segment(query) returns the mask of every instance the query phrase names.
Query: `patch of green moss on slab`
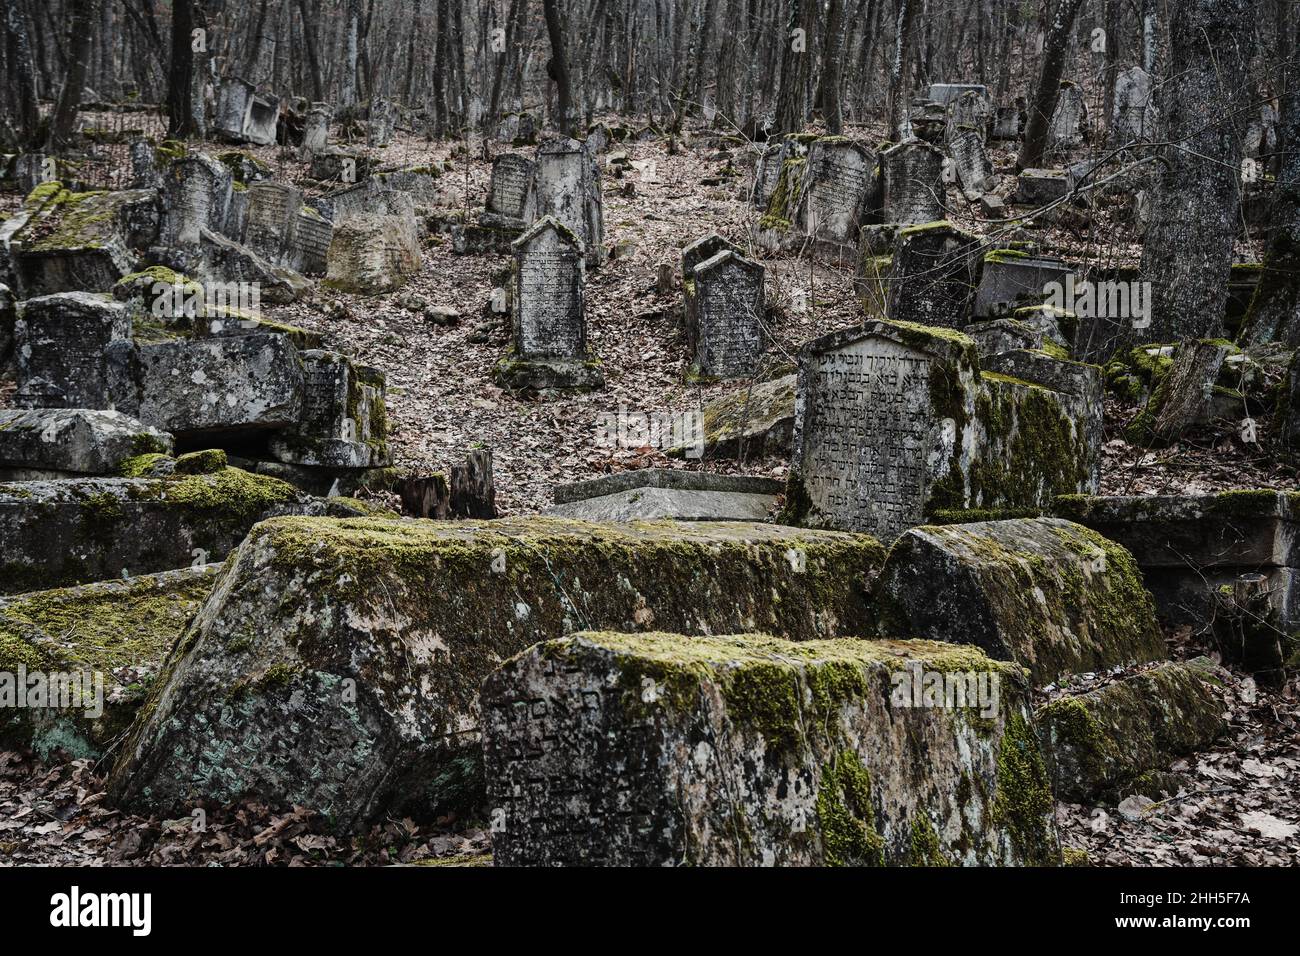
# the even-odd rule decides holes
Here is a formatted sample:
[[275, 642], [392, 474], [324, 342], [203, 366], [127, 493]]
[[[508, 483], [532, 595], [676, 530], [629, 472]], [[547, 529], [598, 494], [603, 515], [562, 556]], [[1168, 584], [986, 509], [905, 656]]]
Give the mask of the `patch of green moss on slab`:
[[994, 818], [1007, 829], [1012, 844], [1020, 858], [1028, 865], [1057, 865], [1060, 861], [1060, 851], [1049, 822], [1055, 808], [1050, 784], [1040, 749], [1032, 728], [1020, 713], [1014, 712], [1009, 716], [1002, 740], [997, 765], [997, 789], [993, 807]]
[[828, 866], [884, 866], [884, 840], [877, 831], [873, 806], [870, 774], [853, 751], [844, 750], [822, 769], [821, 782], [816, 802], [816, 810], [823, 843], [824, 862]]

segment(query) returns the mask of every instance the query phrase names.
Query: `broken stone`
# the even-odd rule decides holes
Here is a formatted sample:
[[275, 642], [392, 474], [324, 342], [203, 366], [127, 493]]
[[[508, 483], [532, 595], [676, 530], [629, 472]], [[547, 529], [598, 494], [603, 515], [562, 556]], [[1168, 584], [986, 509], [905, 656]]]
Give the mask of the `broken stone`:
[[1057, 798], [1080, 803], [1106, 798], [1115, 800], [1144, 786], [1144, 778], [1164, 769], [1177, 758], [1208, 749], [1228, 728], [1220, 683], [1208, 658], [1188, 662], [1164, 663], [1086, 693], [1060, 697], [1040, 707], [1035, 715]]
[[308, 350], [299, 353], [303, 370], [303, 408], [297, 428], [275, 435], [268, 444], [271, 455], [285, 463], [318, 467], [354, 469], [391, 465], [391, 454], [388, 447], [384, 401], [385, 385], [382, 373], [362, 366], [356, 366], [343, 354], [322, 350]]
[[703, 446], [687, 444], [675, 446], [666, 453], [671, 457], [735, 458], [743, 460], [773, 457], [788, 457], [791, 451], [795, 412], [796, 375], [792, 374], [768, 381], [755, 383], [705, 405], [702, 417], [704, 436]]
[[[1004, 865], [1054, 863], [1059, 855], [1048, 777], [1029, 722], [1026, 690], [1011, 669], [975, 653], [932, 642], [816, 641], [802, 644], [755, 634], [732, 637], [691, 637], [662, 633], [638, 635], [590, 632], [544, 643], [507, 662], [483, 685], [484, 751], [495, 860], [499, 865], [734, 866]], [[981, 734], [970, 711], [952, 707], [920, 707], [899, 691], [900, 677], [957, 670], [1001, 688], [1001, 705]], [[744, 840], [721, 837], [740, 830]]]
[[1066, 171], [1058, 169], [1025, 169], [1018, 177], [1016, 190], [1012, 201], [1017, 204], [1037, 207], [1044, 206], [1063, 198], [1068, 193], [1068, 176]]
[[243, 245], [204, 228], [201, 233], [200, 254], [188, 260], [187, 268], [179, 271], [190, 272], [207, 290], [223, 286], [257, 290], [258, 300], [276, 304], [285, 304], [295, 301], [310, 291], [312, 287], [310, 281], [293, 269], [267, 261]]
[[1053, 682], [1063, 675], [1101, 670], [1118, 665], [1166, 659], [1167, 654], [1150, 595], [1145, 591], [1135, 558], [1121, 546], [1080, 525], [1054, 518], [1031, 518], [912, 528], [895, 541], [877, 584], [878, 634], [903, 634], [975, 645], [995, 659], [1013, 661], [1028, 668], [1036, 686]]
[[125, 306], [106, 297], [84, 292], [66, 292], [26, 300], [19, 304], [14, 328], [18, 373], [14, 403], [21, 408], [61, 408], [108, 409], [121, 399], [127, 387], [131, 349], [131, 318]]
[[172, 437], [117, 411], [80, 409], [34, 409], [30, 410], [0, 410], [0, 481], [21, 481], [82, 475], [117, 475], [127, 458], [150, 452], [169, 454], [173, 448]]
[[383, 148], [389, 145], [396, 126], [396, 110], [391, 102], [381, 99], [376, 99], [371, 102], [368, 113], [367, 134], [367, 144], [373, 147]]
[[985, 85], [977, 84], [931, 83], [927, 93], [927, 100], [942, 106], [946, 106], [964, 94], [973, 93], [987, 100], [989, 91]]
[[[52, 691], [54, 674], [74, 680], [86, 694], [37, 707], [0, 707], [0, 745], [31, 749], [47, 760], [56, 754], [66, 759], [93, 759], [103, 756], [130, 725], [169, 650], [211, 590], [220, 564], [197, 565], [186, 569], [0, 598], [0, 675], [43, 675]], [[99, 686], [103, 698], [96, 701], [94, 688]]]
[[991, 107], [987, 94], [968, 89], [946, 104], [946, 118], [945, 141], [951, 144], [955, 139], [972, 132], [982, 146], [987, 136], [991, 114]]
[[968, 324], [962, 331], [974, 341], [982, 363], [987, 366], [986, 357], [1021, 349], [1042, 349], [1044, 335], [1041, 329], [1014, 319], [1004, 318]]
[[294, 488], [282, 482], [229, 468], [214, 473], [163, 478], [83, 478], [0, 484], [0, 593], [15, 593], [206, 564], [223, 558], [260, 519], [276, 514], [305, 513], [310, 502]]
[[301, 148], [304, 158], [310, 160], [327, 148], [330, 123], [332, 118], [330, 109], [326, 104], [315, 103], [306, 115]]
[[336, 222], [328, 253], [327, 275], [324, 284], [327, 288], [370, 295], [388, 292], [403, 286], [411, 275], [419, 271], [422, 261], [416, 220], [413, 211], [406, 215], [356, 214]]
[[[499, 661], [542, 640], [585, 628], [727, 633], [743, 627], [771, 629], [801, 640], [852, 633], [865, 618], [865, 578], [884, 558], [879, 544], [866, 537], [739, 522], [597, 524], [551, 518], [451, 522], [298, 518], [265, 521], [254, 529], [227, 564], [221, 589], [206, 603], [169, 662], [169, 679], [155, 693], [123, 746], [109, 785], [115, 801], [155, 812], [179, 810], [199, 797], [224, 802], [254, 795], [272, 804], [315, 808], [346, 829], [398, 808], [423, 816], [447, 805], [474, 806], [482, 795], [475, 782], [480, 684]], [[239, 706], [231, 709], [231, 688], [239, 690]]]

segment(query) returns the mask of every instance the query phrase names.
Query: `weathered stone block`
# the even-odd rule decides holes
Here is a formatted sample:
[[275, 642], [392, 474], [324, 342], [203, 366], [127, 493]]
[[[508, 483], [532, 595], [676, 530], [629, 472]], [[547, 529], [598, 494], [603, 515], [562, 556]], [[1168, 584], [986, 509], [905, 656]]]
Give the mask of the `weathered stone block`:
[[[219, 565], [209, 564], [180, 570], [0, 598], [0, 745], [32, 748], [45, 760], [57, 753], [72, 759], [99, 758], [127, 730], [169, 650], [211, 590]], [[5, 699], [7, 677], [14, 681], [12, 691], [21, 692], [20, 672], [29, 680], [36, 675], [53, 689], [52, 675], [71, 678], [84, 697], [49, 698], [44, 706], [17, 708]]]
[[220, 559], [241, 540], [251, 526], [269, 514], [302, 513], [309, 501], [288, 484], [228, 468], [212, 474], [186, 475], [161, 479], [87, 478], [1, 484], [0, 494], [0, 593], [12, 593], [179, 568]]
[[866, 578], [881, 565], [882, 548], [868, 537], [742, 523], [662, 522], [613, 525], [536, 518], [456, 522], [299, 519], [270, 520], [252, 531], [228, 565], [220, 591], [206, 604], [169, 663], [170, 675], [125, 744], [111, 783], [115, 797], [137, 807], [180, 808], [193, 799], [234, 800], [253, 793], [270, 803], [312, 806], [347, 828], [396, 806], [427, 813], [434, 804], [478, 799], [468, 773], [477, 750], [478, 686], [499, 661], [545, 639], [585, 628], [723, 633], [761, 627], [804, 639], [853, 633], [866, 613]]
[[789, 457], [791, 451], [795, 414], [797, 375], [791, 374], [765, 382], [759, 382], [709, 403], [703, 410], [704, 447], [684, 445], [668, 450], [671, 457], [741, 458]]
[[938, 148], [916, 137], [885, 149], [880, 155], [882, 219], [886, 222], [907, 225], [931, 223], [942, 219], [944, 214], [944, 189], [941, 179], [944, 155]]
[[596, 521], [659, 520], [657, 519], [763, 521], [768, 517], [783, 486], [775, 479], [668, 469], [650, 468], [630, 471], [578, 483], [558, 486], [554, 493], [556, 504], [547, 514]]
[[1228, 729], [1222, 691], [1208, 659], [1182, 663], [1164, 663], [1087, 693], [1057, 698], [1039, 708], [1035, 718], [1047, 757], [1057, 799], [1081, 802], [1100, 797], [1118, 800], [1143, 787], [1143, 774], [1164, 769], [1175, 759], [1207, 748]]
[[1030, 256], [1015, 250], [996, 250], [985, 254], [978, 288], [975, 297], [973, 314], [978, 317], [987, 318], [1007, 316], [1019, 308], [1042, 304], [1049, 296], [1051, 283], [1064, 283], [1071, 270], [1067, 264], [1060, 260]]
[[969, 318], [974, 294], [979, 241], [975, 236], [946, 221], [939, 221], [903, 228], [900, 232], [888, 279], [887, 317], [895, 321], [960, 329]]
[[368, 294], [387, 292], [401, 287], [411, 275], [418, 271], [422, 262], [417, 225], [413, 214], [409, 216], [354, 215], [337, 224], [329, 247], [326, 286], [344, 291]]
[[730, 250], [723, 250], [711, 257], [695, 264], [683, 283], [688, 348], [693, 360], [687, 376], [698, 381], [753, 376], [761, 359], [765, 343], [764, 266]]
[[15, 404], [24, 407], [106, 409], [120, 400], [126, 388], [131, 348], [131, 318], [125, 306], [102, 295], [80, 292], [66, 292], [26, 300], [19, 304], [15, 326], [15, 349], [18, 371]]
[[383, 375], [375, 370], [355, 365], [344, 354], [320, 350], [307, 350], [299, 353], [303, 369], [303, 410], [296, 428], [278, 434], [267, 443], [271, 454], [280, 461], [291, 464], [331, 468], [362, 469], [392, 464], [387, 441], [387, 416], [384, 402], [385, 382]]
[[1044, 206], [1064, 197], [1070, 188], [1067, 171], [1060, 169], [1025, 169], [1018, 178], [1016, 191], [1012, 201], [1021, 205], [1036, 206]]
[[0, 410], [0, 481], [19, 481], [79, 475], [116, 475], [127, 458], [146, 453], [171, 453], [173, 445], [172, 437], [117, 411], [77, 409], [36, 409], [32, 410]]
[[[503, 865], [634, 865], [811, 866], [1052, 864], [1059, 856], [1047, 773], [1028, 719], [1026, 693], [1014, 667], [996, 664], [978, 653], [928, 641], [815, 641], [801, 644], [759, 635], [695, 638], [672, 634], [585, 633], [537, 645], [506, 663], [483, 684], [484, 755], [494, 826], [494, 861]], [[960, 672], [999, 686], [997, 713], [981, 718], [974, 707], [917, 707], [895, 690], [910, 666], [920, 673]]]
[[1161, 660], [1167, 656], [1151, 596], [1145, 591], [1136, 561], [1123, 547], [1080, 525], [1058, 519], [1035, 518], [913, 528], [895, 541], [877, 584], [878, 629], [882, 635], [904, 634], [976, 645], [997, 660], [1012, 660], [1028, 668], [1035, 684], [1051, 683], [1065, 674], [1099, 670], [1120, 664]]

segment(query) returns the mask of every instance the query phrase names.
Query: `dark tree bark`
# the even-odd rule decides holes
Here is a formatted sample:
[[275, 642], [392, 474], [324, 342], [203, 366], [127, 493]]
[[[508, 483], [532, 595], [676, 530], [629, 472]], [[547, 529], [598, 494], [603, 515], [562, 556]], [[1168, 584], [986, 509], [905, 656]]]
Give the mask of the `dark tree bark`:
[[179, 139], [204, 135], [205, 119], [202, 113], [203, 95], [203, 78], [200, 72], [206, 58], [192, 49], [195, 43], [194, 30], [206, 29], [207, 19], [203, 0], [175, 0], [172, 11], [172, 50], [168, 73], [168, 94], [167, 101], [169, 117], [168, 137]]
[[314, 101], [321, 102], [325, 100], [325, 84], [320, 64], [317, 37], [318, 33], [315, 12], [309, 12], [308, 0], [297, 0], [297, 7], [299, 12], [303, 37], [303, 42], [311, 80]]
[[357, 84], [361, 23], [361, 0], [347, 0], [345, 32], [345, 47], [340, 88], [340, 104], [345, 109], [356, 106], [358, 101]]
[[9, 81], [11, 85], [16, 124], [15, 133], [24, 145], [32, 143], [36, 138], [40, 119], [32, 48], [26, 19], [19, 0], [2, 0], [4, 7], [6, 42], [6, 59], [10, 72]]
[[1073, 33], [1075, 20], [1084, 0], [1060, 0], [1050, 21], [1045, 42], [1040, 76], [1029, 110], [1028, 122], [1024, 140], [1017, 162], [1017, 169], [1035, 168], [1043, 165], [1046, 153], [1050, 123], [1057, 104], [1069, 45]]
[[843, 128], [843, 115], [841, 97], [842, 70], [841, 59], [841, 44], [843, 0], [829, 0], [826, 30], [825, 55], [826, 64], [823, 79], [823, 117], [828, 132], [833, 135], [841, 135]]
[[566, 56], [565, 37], [559, 9], [559, 0], [543, 0], [544, 13], [551, 54], [548, 70], [549, 75], [556, 85], [558, 102], [557, 106], [558, 128], [566, 136], [573, 136], [573, 112], [570, 74]]
[[777, 134], [799, 131], [803, 128], [808, 116], [808, 84], [811, 72], [811, 57], [813, 0], [792, 0], [786, 31], [783, 38], [781, 74], [775, 130]]
[[1293, 347], [1300, 346], [1300, 54], [1294, 52], [1300, 44], [1287, 45], [1293, 51], [1285, 71], [1279, 131], [1281, 158], [1281, 166], [1275, 189], [1268, 245], [1264, 257], [1262, 273], [1243, 325], [1242, 340], [1245, 345], [1279, 341]]
[[487, 117], [489, 125], [496, 123], [500, 117], [500, 107], [503, 84], [509, 68], [514, 61], [522, 27], [525, 0], [512, 0], [505, 27], [505, 49], [496, 55], [497, 59], [493, 80]]
[[1188, 338], [1211, 337], [1221, 333], [1234, 238], [1238, 230], [1242, 149], [1239, 125], [1250, 101], [1246, 70], [1253, 52], [1254, 34], [1250, 20], [1252, 0], [1184, 0], [1175, 9], [1171, 32], [1171, 75], [1164, 100], [1169, 143], [1161, 149], [1162, 168], [1142, 257], [1142, 278], [1152, 283], [1151, 327], [1143, 332], [1148, 341], [1169, 342]]
[[46, 145], [49, 151], [65, 150], [74, 139], [76, 121], [88, 75], [88, 65], [94, 49], [95, 37], [94, 26], [100, 14], [100, 0], [71, 0], [70, 43], [70, 60], [67, 74], [51, 123]]
[[888, 101], [889, 137], [896, 139], [900, 137], [906, 114], [907, 99], [905, 86], [907, 68], [914, 42], [916, 12], [920, 0], [897, 0], [895, 15], [894, 36], [889, 69]]

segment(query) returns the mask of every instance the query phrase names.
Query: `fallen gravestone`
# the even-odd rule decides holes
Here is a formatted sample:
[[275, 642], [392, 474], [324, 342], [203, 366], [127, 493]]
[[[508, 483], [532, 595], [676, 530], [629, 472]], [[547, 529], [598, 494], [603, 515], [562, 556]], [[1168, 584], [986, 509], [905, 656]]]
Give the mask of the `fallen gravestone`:
[[173, 444], [171, 435], [154, 429], [118, 411], [68, 409], [0, 410], [0, 481], [11, 482], [91, 475], [117, 475], [127, 459], [147, 452], [171, 453]]
[[481, 784], [476, 784], [480, 684], [499, 661], [542, 640], [588, 628], [722, 633], [757, 627], [805, 640], [854, 633], [866, 616], [866, 579], [883, 561], [883, 549], [870, 537], [739, 522], [647, 522], [604, 524], [543, 518], [466, 521], [289, 518], [267, 521], [254, 528], [227, 564], [220, 589], [205, 605], [167, 663], [167, 672], [124, 744], [109, 783], [114, 801], [154, 812], [179, 811], [197, 799], [227, 801], [253, 795], [274, 805], [298, 805], [322, 812], [344, 829], [400, 807], [423, 816], [447, 805], [478, 805]]
[[745, 476], [721, 475], [702, 472], [651, 468], [634, 470], [574, 484], [558, 486], [554, 491], [555, 505], [546, 513], [563, 517], [597, 521], [655, 520], [659, 519], [764, 521], [784, 488], [778, 480]]
[[548, 216], [535, 222], [513, 245], [515, 258], [514, 271], [513, 345], [497, 364], [494, 376], [503, 387], [525, 391], [600, 388], [605, 382], [600, 362], [587, 347], [584, 287], [586, 259], [581, 239], [555, 218]]
[[693, 457], [751, 459], [756, 460], [768, 457], [790, 457], [795, 414], [796, 375], [792, 374], [764, 382], [756, 382], [711, 402], [702, 411], [703, 443], [677, 445], [667, 451], [667, 455], [676, 458]]
[[376, 370], [354, 365], [344, 354], [322, 350], [306, 350], [298, 353], [303, 368], [303, 401], [301, 415], [295, 427], [277, 433], [267, 445], [274, 459], [289, 464], [336, 469], [362, 469], [389, 465], [392, 461], [387, 441], [384, 376]]
[[875, 594], [880, 635], [904, 634], [976, 645], [996, 660], [1010, 660], [1028, 668], [1036, 686], [1053, 682], [1063, 675], [1101, 670], [1117, 665], [1165, 659], [1167, 654], [1150, 595], [1146, 592], [1134, 558], [1123, 547], [1082, 526], [1052, 517], [921, 527], [908, 530], [895, 543], [878, 580]]
[[[802, 644], [754, 634], [730, 637], [688, 637], [676, 634], [585, 633], [537, 645], [502, 665], [483, 685], [484, 753], [497, 865], [752, 866], [1004, 865], [1055, 863], [1059, 855], [1048, 778], [1029, 719], [1026, 689], [1012, 668], [972, 652], [933, 642], [817, 641]], [[963, 686], [997, 686], [998, 702], [977, 730], [975, 692], [968, 707], [915, 706], [899, 678], [961, 671]]]
[[104, 296], [81, 292], [66, 292], [26, 300], [18, 304], [14, 333], [18, 372], [14, 403], [21, 408], [66, 408], [107, 409], [122, 399], [129, 386], [131, 346], [131, 317], [126, 307]]

